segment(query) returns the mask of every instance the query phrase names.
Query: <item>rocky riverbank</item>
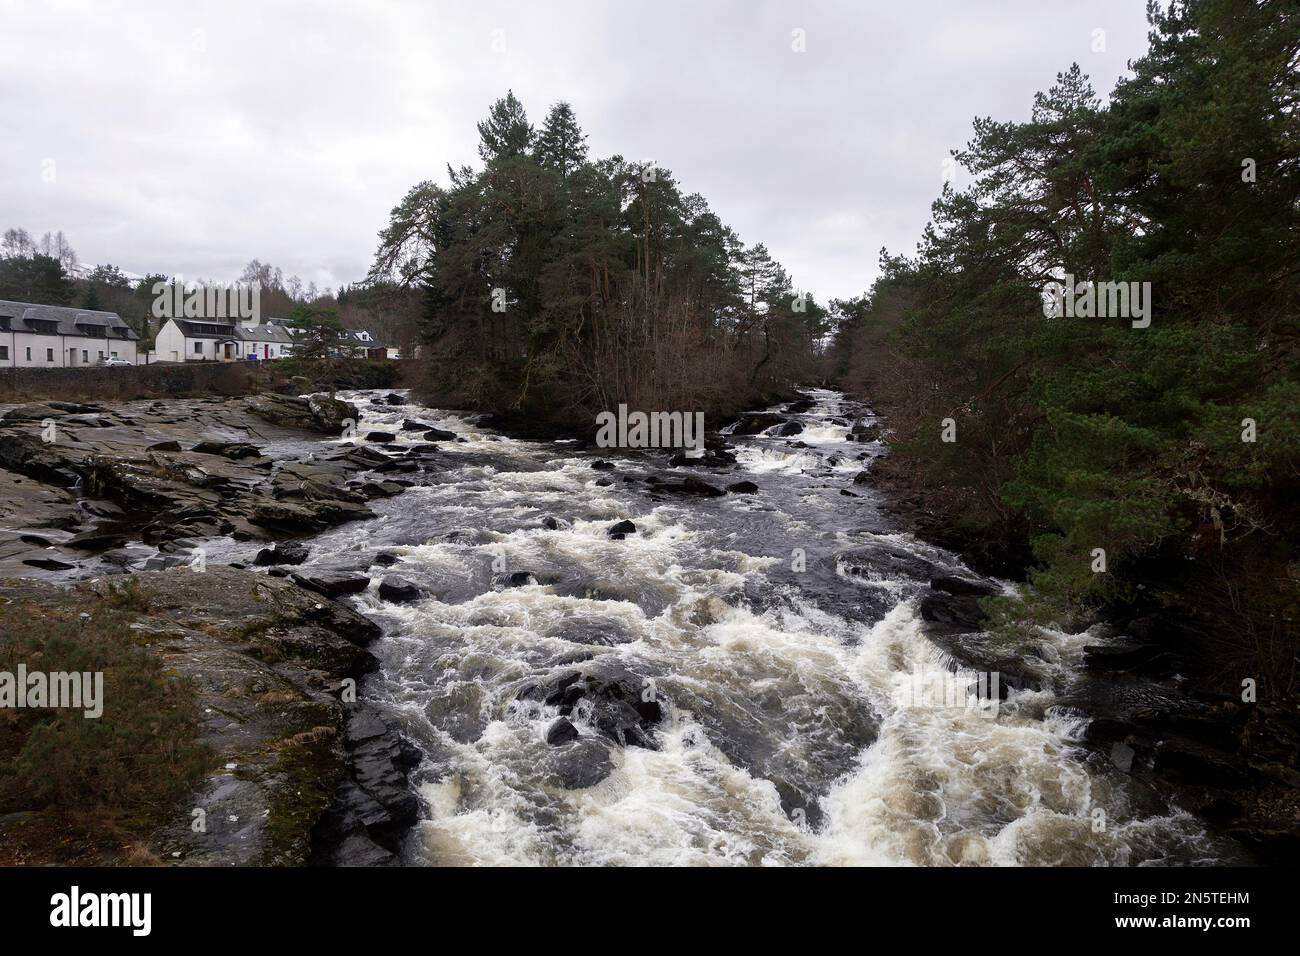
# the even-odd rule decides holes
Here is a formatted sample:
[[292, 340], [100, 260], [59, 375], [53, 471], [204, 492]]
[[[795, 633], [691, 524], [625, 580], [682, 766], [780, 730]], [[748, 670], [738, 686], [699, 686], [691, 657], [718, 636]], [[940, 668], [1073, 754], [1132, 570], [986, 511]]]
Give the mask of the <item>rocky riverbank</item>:
[[[0, 601], [38, 609], [111, 604], [172, 675], [193, 686], [202, 717], [199, 740], [212, 753], [212, 768], [201, 788], [144, 842], [148, 856], [166, 864], [381, 864], [394, 862], [419, 806], [406, 778], [420, 755], [366, 700], [358, 685], [377, 662], [365, 648], [381, 634], [377, 625], [333, 599], [369, 583], [366, 575], [344, 582], [317, 575], [291, 576], [296, 537], [371, 515], [366, 502], [398, 494], [413, 482], [400, 476], [436, 467], [433, 442], [385, 452], [382, 443], [323, 445], [321, 436], [340, 436], [359, 419], [354, 405], [322, 396], [299, 398], [269, 393], [241, 399], [157, 401], [104, 404], [55, 403], [12, 407], [0, 414]], [[203, 541], [218, 536], [268, 543], [257, 563], [272, 566], [268, 574], [206, 562]], [[0, 820], [6, 839], [17, 844], [41, 825], [40, 815], [17, 813]], [[140, 545], [157, 549], [139, 572]], [[94, 861], [120, 862], [109, 847]]]
[[[1140, 603], [1103, 609], [1090, 621], [1070, 623], [1072, 631], [1091, 622], [1091, 643], [1084, 647], [1082, 678], [1057, 687], [1062, 705], [1090, 718], [1083, 741], [1095, 758], [1123, 771], [1149, 799], [1195, 813], [1212, 828], [1236, 840], [1264, 864], [1290, 863], [1300, 845], [1300, 710], [1293, 701], [1256, 699], [1255, 688], [1223, 674], [1205, 628], [1196, 624], [1195, 596], [1152, 577], [1140, 591]], [[920, 538], [961, 553], [971, 566], [1000, 577], [1022, 581], [1031, 558], [1027, 546], [1012, 533], [996, 540], [958, 528], [949, 508], [928, 489], [917, 487], [904, 460], [893, 460], [886, 453], [859, 477], [882, 494], [887, 510]], [[940, 583], [936, 587], [953, 593], [921, 608], [931, 639], [955, 659], [975, 669], [999, 671], [1008, 686], [1044, 686], [1056, 679], [1042, 646], [1029, 639], [1013, 643], [992, 640], [977, 630], [987, 621], [979, 599], [994, 593], [993, 588], [960, 584], [951, 589]]]

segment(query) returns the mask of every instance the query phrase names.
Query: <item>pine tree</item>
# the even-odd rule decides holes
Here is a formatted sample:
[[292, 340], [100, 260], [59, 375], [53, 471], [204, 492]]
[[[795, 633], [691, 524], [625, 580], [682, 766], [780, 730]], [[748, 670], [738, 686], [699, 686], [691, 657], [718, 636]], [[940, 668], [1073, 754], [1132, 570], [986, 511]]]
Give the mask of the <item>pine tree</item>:
[[481, 141], [478, 150], [481, 158], [486, 162], [508, 157], [524, 155], [532, 145], [534, 134], [533, 128], [528, 122], [525, 110], [512, 91], [508, 91], [507, 96], [496, 101], [491, 108], [487, 119], [477, 124]]
[[536, 153], [539, 162], [545, 167], [557, 170], [563, 180], [567, 181], [569, 176], [586, 161], [587, 154], [586, 137], [577, 123], [571, 105], [565, 102], [560, 102], [551, 107], [537, 140]]

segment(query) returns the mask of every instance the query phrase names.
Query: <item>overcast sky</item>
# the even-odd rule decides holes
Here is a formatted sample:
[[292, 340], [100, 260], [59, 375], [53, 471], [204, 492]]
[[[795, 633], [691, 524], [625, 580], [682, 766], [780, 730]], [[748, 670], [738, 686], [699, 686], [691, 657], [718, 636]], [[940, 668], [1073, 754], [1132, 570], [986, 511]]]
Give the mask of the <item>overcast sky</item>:
[[[653, 160], [671, 170], [686, 192], [700, 192], [747, 243], [763, 241], [803, 287], [822, 299], [861, 293], [875, 276], [878, 250], [912, 251], [942, 182], [946, 152], [967, 142], [973, 116], [1026, 119], [1034, 93], [1077, 60], [1103, 96], [1147, 46], [1143, 0], [875, 0], [582, 2], [252, 2], [0, 0], [0, 229], [21, 225], [35, 236], [62, 228], [82, 261], [229, 281], [254, 257], [325, 287], [363, 278], [389, 211], [412, 184], [428, 178], [445, 181], [445, 165], [477, 164], [475, 122], [511, 87], [538, 124], [553, 101], [572, 102], [594, 155]], [[1094, 52], [1096, 30], [1104, 30], [1104, 52]], [[802, 30], [805, 52], [795, 52], [795, 30]]]

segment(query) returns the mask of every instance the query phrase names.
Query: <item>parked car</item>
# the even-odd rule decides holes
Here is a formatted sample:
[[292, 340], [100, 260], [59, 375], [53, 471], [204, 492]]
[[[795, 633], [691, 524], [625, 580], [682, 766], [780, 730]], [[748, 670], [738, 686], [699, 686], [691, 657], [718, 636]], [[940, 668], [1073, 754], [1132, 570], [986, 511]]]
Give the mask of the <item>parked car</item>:
[[119, 357], [109, 357], [102, 360], [99, 364], [106, 367], [119, 367], [123, 366], [130, 367], [133, 363]]

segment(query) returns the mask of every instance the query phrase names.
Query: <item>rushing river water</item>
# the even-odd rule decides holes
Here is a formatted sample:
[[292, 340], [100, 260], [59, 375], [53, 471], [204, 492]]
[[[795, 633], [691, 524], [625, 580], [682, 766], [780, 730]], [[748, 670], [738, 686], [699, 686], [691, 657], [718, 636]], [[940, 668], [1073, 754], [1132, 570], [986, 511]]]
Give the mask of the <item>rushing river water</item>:
[[[992, 715], [951, 694], [948, 659], [923, 633], [916, 602], [929, 580], [912, 566], [975, 579], [956, 557], [895, 530], [870, 488], [851, 481], [879, 446], [848, 441], [849, 425], [868, 413], [832, 391], [814, 391], [797, 438], [733, 437], [738, 463], [724, 474], [695, 473], [716, 486], [752, 479], [759, 493], [703, 499], [651, 494], [646, 475], [674, 476], [663, 451], [613, 456], [614, 470], [592, 469], [599, 456], [566, 442], [533, 443], [506, 438], [472, 424], [472, 418], [419, 407], [376, 407], [367, 392], [344, 395], [364, 407], [361, 435], [415, 418], [455, 432], [461, 440], [442, 444], [444, 466], [396, 498], [375, 503], [378, 519], [337, 528], [311, 541], [313, 565], [370, 568], [376, 583], [355, 601], [388, 632], [374, 649], [383, 666], [367, 687], [428, 755], [417, 777], [426, 811], [408, 846], [411, 861], [439, 864], [1118, 864], [1215, 862], [1223, 856], [1192, 817], [1163, 808], [1077, 744], [1085, 720], [1057, 705], [1052, 690], [1013, 692]], [[629, 680], [663, 709], [648, 746], [606, 746], [581, 703], [569, 715], [584, 740], [556, 748], [545, 739], [560, 710], [529, 691], [577, 672]], [[568, 789], [556, 771], [558, 754], [584, 745], [608, 765], [608, 776], [591, 786]], [[1047, 632], [1044, 665], [1067, 684], [1089, 636]], [[409, 604], [381, 602], [374, 587], [384, 574], [397, 574], [424, 587], [428, 597]], [[843, 553], [892, 554], [898, 573], [848, 573]], [[614, 539], [607, 529], [626, 518], [636, 532]], [[390, 569], [372, 563], [381, 551], [399, 558]]]

